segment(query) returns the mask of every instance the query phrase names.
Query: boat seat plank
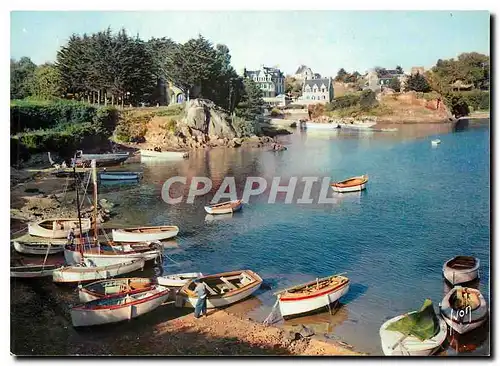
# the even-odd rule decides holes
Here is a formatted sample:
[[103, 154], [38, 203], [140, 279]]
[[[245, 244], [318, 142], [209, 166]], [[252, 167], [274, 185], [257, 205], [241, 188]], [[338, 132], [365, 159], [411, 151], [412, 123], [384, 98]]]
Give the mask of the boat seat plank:
[[217, 295], [217, 292], [211, 288], [211, 287], [204, 282], [203, 283], [205, 287], [209, 292], [212, 295]]
[[220, 278], [230, 289], [234, 290], [238, 288], [239, 287], [237, 287], [230, 282], [224, 277], [220, 277]]
[[239, 279], [240, 277], [240, 275], [233, 275], [235, 276], [224, 277], [225, 279], [230, 281], [231, 280]]

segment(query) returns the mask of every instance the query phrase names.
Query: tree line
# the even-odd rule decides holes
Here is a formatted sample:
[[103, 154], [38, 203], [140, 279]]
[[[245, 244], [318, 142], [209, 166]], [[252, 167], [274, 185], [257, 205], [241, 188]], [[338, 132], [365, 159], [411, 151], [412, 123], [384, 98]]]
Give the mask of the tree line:
[[58, 51], [55, 62], [37, 66], [28, 57], [22, 57], [19, 61], [11, 60], [11, 99], [20, 99], [30, 97], [42, 99], [63, 98], [80, 100], [95, 104], [112, 105], [136, 105], [140, 103], [165, 104], [165, 88], [170, 82], [192, 98], [207, 98], [229, 111], [249, 115], [254, 113], [244, 110], [244, 105], [251, 105], [254, 112], [263, 105], [260, 89], [251, 81], [244, 81], [230, 64], [231, 58], [228, 47], [221, 44], [214, 45], [201, 35], [182, 44], [165, 37], [155, 38], [145, 41], [136, 36], [129, 36], [124, 29], [115, 34], [109, 29], [92, 34], [72, 35], [64, 46]]

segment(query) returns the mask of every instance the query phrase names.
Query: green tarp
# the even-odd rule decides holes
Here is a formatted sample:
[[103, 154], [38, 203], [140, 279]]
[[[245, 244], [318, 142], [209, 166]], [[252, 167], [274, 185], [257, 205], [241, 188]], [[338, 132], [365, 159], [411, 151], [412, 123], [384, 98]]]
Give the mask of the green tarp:
[[413, 313], [408, 314], [399, 320], [391, 324], [387, 328], [387, 330], [398, 331], [406, 335], [412, 335], [418, 338], [422, 341], [431, 338], [439, 332], [439, 322], [433, 308], [432, 302], [430, 299], [426, 299], [420, 310]]

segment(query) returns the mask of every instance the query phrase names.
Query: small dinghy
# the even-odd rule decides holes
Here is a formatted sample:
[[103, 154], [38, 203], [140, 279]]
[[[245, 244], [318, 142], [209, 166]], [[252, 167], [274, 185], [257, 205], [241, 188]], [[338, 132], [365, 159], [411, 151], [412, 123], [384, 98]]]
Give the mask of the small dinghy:
[[366, 188], [366, 185], [368, 181], [368, 175], [361, 175], [363, 176], [358, 176], [347, 179], [343, 181], [332, 183], [331, 187], [334, 192], [341, 192], [339, 193], [349, 192], [360, 191]]
[[207, 213], [212, 215], [217, 214], [227, 214], [239, 211], [242, 207], [242, 201], [240, 200], [232, 200], [234, 201], [230, 201], [212, 205], [206, 206], [204, 208]]
[[158, 307], [167, 299], [170, 290], [164, 286], [154, 285], [150, 290], [131, 294], [130, 293], [117, 295], [91, 301], [75, 307], [71, 308], [71, 316], [73, 327], [89, 326], [119, 322], [132, 319], [150, 312]]
[[26, 243], [15, 241], [13, 241], [14, 249], [18, 252], [23, 254], [42, 255], [50, 255], [64, 252], [64, 245], [58, 245], [52, 244], [52, 245], [44, 243]]
[[479, 327], [486, 321], [488, 314], [488, 309], [486, 301], [480, 291], [476, 289], [466, 287], [456, 286], [444, 297], [440, 305], [440, 312], [447, 324], [458, 333], [463, 334]]
[[20, 266], [10, 267], [10, 278], [36, 278], [52, 276], [53, 272], [59, 267], [55, 265], [26, 265]]
[[103, 171], [99, 173], [99, 179], [102, 180], [113, 180], [124, 181], [131, 180], [133, 181], [138, 180], [142, 177], [140, 172], [118, 171]]
[[435, 146], [436, 146], [441, 143], [441, 140], [439, 139], [435, 139], [431, 141], [431, 144]]
[[479, 276], [479, 266], [480, 262], [477, 258], [470, 256], [456, 256], [446, 262], [443, 266], [443, 275], [447, 281], [453, 285], [470, 282], [478, 278]]
[[176, 160], [185, 159], [189, 157], [189, 153], [184, 151], [160, 151], [141, 149], [140, 152], [141, 160], [144, 158], [149, 158], [167, 160]]
[[178, 234], [179, 230], [178, 226], [144, 226], [146, 227], [141, 227], [118, 229], [113, 229], [112, 231], [113, 241], [118, 242], [138, 242], [159, 241], [168, 239], [174, 237]]
[[193, 272], [191, 273], [185, 273], [173, 274], [157, 277], [157, 283], [164, 286], [173, 287], [181, 287], [190, 281], [197, 278], [202, 278], [203, 274], [199, 272]]
[[[251, 296], [260, 286], [262, 282], [262, 278], [257, 274], [250, 270], [241, 270], [210, 275], [199, 278], [200, 281], [205, 284], [207, 291], [207, 308], [215, 308], [224, 307], [232, 304]], [[194, 291], [196, 284], [194, 281], [190, 281], [180, 289], [176, 299], [176, 306], [180, 307], [184, 306], [189, 307], [194, 307], [199, 299]]]
[[428, 356], [436, 352], [446, 339], [447, 335], [447, 327], [446, 322], [435, 314], [431, 299], [426, 299], [422, 307], [419, 311], [415, 311], [392, 318], [385, 322], [381, 327], [379, 332], [381, 340], [383, 352], [386, 356]]
[[[49, 238], [66, 238], [71, 228], [73, 228], [76, 236], [80, 234], [79, 218], [55, 218], [53, 219], [48, 219], [28, 224], [28, 231], [30, 235], [35, 236]], [[87, 218], [82, 218], [81, 222], [83, 234], [89, 231], [91, 227], [91, 220]]]
[[79, 300], [82, 302], [87, 302], [116, 295], [131, 294], [151, 290], [156, 283], [148, 278], [135, 277], [131, 278], [120, 278], [97, 281], [84, 286], [80, 285], [78, 286]]
[[295, 316], [312, 312], [322, 308], [327, 307], [338, 300], [348, 292], [350, 282], [348, 278], [340, 275], [333, 275], [328, 277], [311, 281], [307, 283], [295, 286], [276, 293], [278, 299], [280, 311], [283, 318]]
[[144, 259], [138, 259], [136, 260], [130, 260], [110, 265], [99, 266], [93, 265], [91, 261], [86, 260], [82, 266], [82, 264], [62, 267], [57, 269], [53, 272], [53, 282], [71, 284], [82, 282], [87, 282], [105, 279], [132, 272], [143, 268], [145, 264]]

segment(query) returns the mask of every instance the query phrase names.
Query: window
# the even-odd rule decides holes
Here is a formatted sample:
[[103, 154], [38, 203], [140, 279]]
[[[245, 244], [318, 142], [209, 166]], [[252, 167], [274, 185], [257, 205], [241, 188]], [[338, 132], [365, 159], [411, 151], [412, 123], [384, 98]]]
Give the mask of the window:
[[324, 94], [323, 97], [324, 101], [326, 98], [326, 96]]
[[326, 92], [326, 90], [324, 86], [321, 91], [324, 93]]
[[315, 96], [311, 96], [313, 97], [310, 99], [315, 100]]

